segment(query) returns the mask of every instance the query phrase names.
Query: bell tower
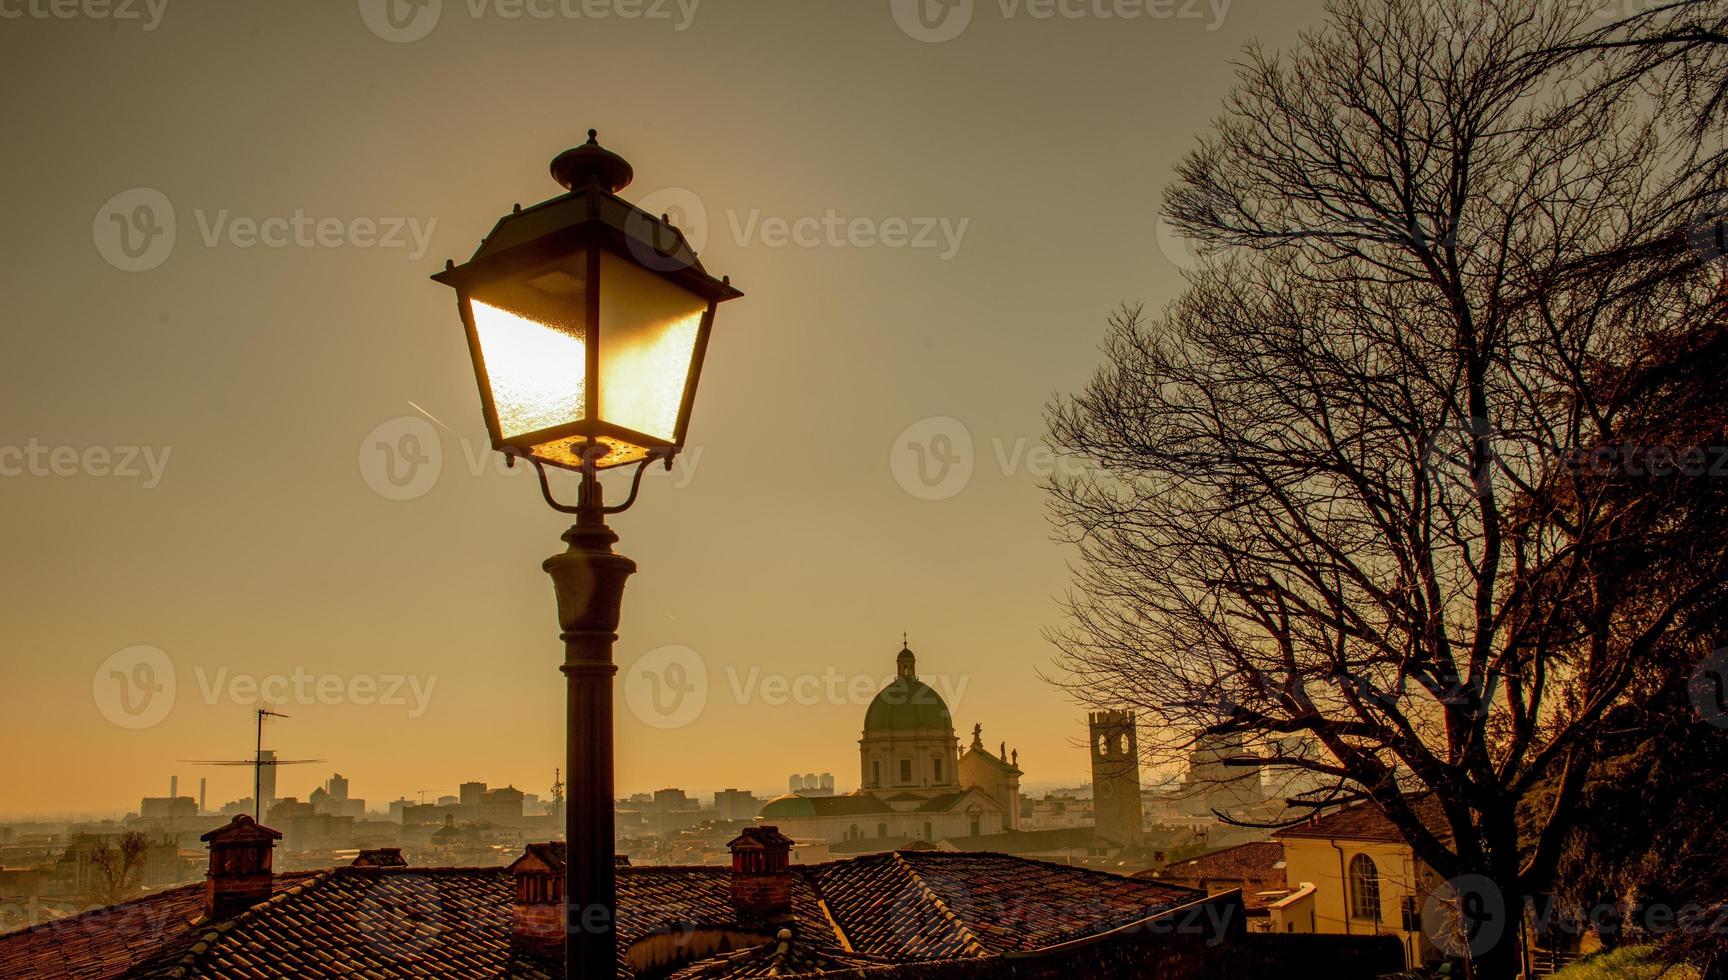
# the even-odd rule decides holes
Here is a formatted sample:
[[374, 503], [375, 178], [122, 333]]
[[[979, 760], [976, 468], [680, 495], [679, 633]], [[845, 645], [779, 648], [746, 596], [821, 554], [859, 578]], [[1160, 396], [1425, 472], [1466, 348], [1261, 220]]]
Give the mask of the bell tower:
[[1140, 767], [1135, 716], [1132, 711], [1106, 710], [1089, 713], [1091, 767], [1093, 782], [1094, 823], [1098, 834], [1122, 844], [1131, 844], [1142, 832], [1142, 803], [1140, 791]]

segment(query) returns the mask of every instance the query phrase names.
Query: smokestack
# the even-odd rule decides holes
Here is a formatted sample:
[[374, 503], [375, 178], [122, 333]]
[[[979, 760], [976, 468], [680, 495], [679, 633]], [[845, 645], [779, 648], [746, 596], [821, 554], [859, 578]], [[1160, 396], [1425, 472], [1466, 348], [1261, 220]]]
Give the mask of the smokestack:
[[169, 797], [170, 801], [178, 798], [177, 785], [178, 775], [171, 775], [170, 780], [170, 790]]
[[207, 798], [207, 778], [201, 776], [199, 787], [198, 811], [200, 816], [207, 812], [206, 804]]

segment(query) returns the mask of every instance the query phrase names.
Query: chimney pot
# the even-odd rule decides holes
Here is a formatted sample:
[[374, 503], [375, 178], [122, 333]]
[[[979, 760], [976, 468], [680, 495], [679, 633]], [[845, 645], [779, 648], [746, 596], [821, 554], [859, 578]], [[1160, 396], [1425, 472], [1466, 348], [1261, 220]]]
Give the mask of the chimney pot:
[[781, 921], [791, 918], [791, 896], [792, 876], [789, 869], [789, 857], [794, 841], [779, 832], [776, 826], [748, 827], [727, 845], [733, 860], [731, 882], [733, 905], [742, 916]]
[[202, 835], [200, 839], [209, 845], [210, 858], [206, 887], [206, 914], [213, 919], [226, 918], [269, 898], [273, 889], [273, 848], [283, 835], [275, 830], [257, 823], [249, 815], [241, 814], [222, 827]]
[[508, 867], [516, 883], [512, 912], [512, 945], [519, 950], [541, 958], [562, 958], [565, 941], [565, 900], [566, 851], [563, 841], [528, 844], [523, 855]]

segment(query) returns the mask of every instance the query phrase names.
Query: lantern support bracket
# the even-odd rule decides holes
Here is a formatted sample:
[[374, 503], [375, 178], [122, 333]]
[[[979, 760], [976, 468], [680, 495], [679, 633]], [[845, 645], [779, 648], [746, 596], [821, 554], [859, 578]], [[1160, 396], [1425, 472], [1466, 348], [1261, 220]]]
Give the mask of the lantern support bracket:
[[629, 494], [621, 504], [606, 507], [602, 501], [601, 486], [598, 481], [597, 470], [592, 461], [585, 462], [581, 468], [582, 482], [577, 505], [559, 503], [552, 494], [546, 468], [540, 460], [519, 452], [505, 452], [507, 466], [513, 467], [517, 458], [525, 458], [535, 468], [544, 500], [556, 512], [575, 515], [611, 515], [627, 511], [636, 501], [644, 473], [651, 464], [661, 460], [670, 469], [674, 451], [649, 451], [637, 465], [631, 481]]

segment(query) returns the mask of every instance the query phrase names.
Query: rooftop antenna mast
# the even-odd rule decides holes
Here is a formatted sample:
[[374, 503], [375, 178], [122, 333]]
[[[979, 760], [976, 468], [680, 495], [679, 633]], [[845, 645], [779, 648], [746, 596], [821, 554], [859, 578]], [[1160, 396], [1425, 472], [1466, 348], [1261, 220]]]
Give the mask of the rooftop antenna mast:
[[254, 757], [249, 760], [183, 760], [194, 764], [232, 766], [251, 766], [254, 770], [254, 822], [262, 822], [261, 776], [263, 767], [300, 764], [318, 763], [326, 761], [322, 759], [303, 759], [293, 760], [265, 759], [262, 744], [262, 732], [266, 717], [287, 718], [291, 716], [275, 711], [270, 705], [259, 705], [254, 708], [256, 719], [256, 736]]

